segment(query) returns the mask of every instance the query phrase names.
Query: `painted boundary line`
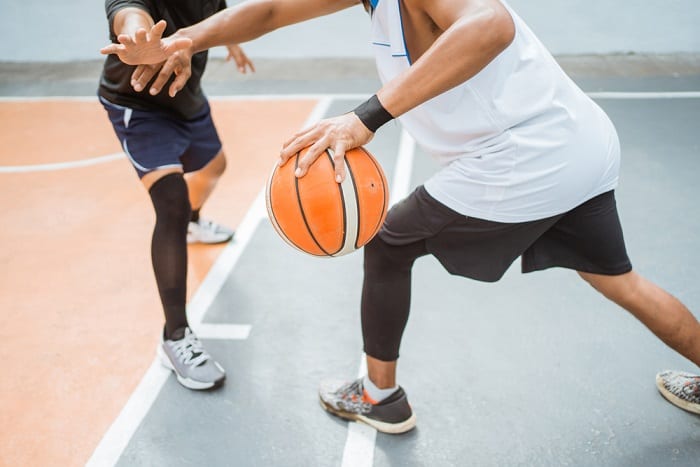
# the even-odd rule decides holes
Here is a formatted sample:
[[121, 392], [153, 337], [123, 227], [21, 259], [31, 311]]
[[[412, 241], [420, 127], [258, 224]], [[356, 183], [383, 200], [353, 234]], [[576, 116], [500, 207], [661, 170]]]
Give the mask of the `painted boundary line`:
[[[374, 462], [374, 453], [377, 430], [359, 422], [348, 422], [348, 432], [343, 452], [342, 467], [371, 467]], [[390, 206], [406, 196], [409, 191], [415, 151], [415, 140], [402, 129], [390, 197]], [[363, 377], [367, 372], [365, 356], [362, 355], [358, 377]]]
[[[222, 324], [210, 324], [202, 323], [202, 319], [261, 222], [266, 216], [263, 188], [258, 194], [238, 228], [234, 242], [230, 243], [219, 256], [188, 305], [188, 317], [193, 328], [202, 338], [229, 339], [247, 339], [252, 328], [248, 325]], [[115, 420], [105, 434], [86, 464], [89, 467], [103, 467], [115, 465], [118, 461], [138, 427], [147, 414], [171, 373], [160, 364], [156, 356], [146, 373]], [[332, 99], [323, 99], [316, 106], [304, 124], [307, 126], [325, 114]]]
[[113, 154], [86, 159], [79, 160], [45, 164], [9, 166], [0, 166], [0, 173], [21, 173], [62, 170], [92, 166], [125, 158], [126, 156], [123, 152]]
[[[89, 467], [102, 467], [115, 465], [140, 424], [147, 414], [172, 371], [163, 367], [156, 355], [148, 370], [120, 413], [105, 434], [86, 464]], [[232, 270], [241, 253], [245, 248], [264, 215], [259, 212], [261, 194], [259, 194], [237, 230], [235, 241], [227, 246], [211, 268], [217, 271]], [[215, 296], [223, 283], [217, 275], [207, 276], [188, 305], [188, 315], [193, 329], [198, 333], [202, 318], [206, 310], [199, 307], [209, 306], [211, 302], [208, 298]], [[203, 328], [208, 335], [215, 334], [214, 338], [244, 339], [248, 337], [251, 327], [237, 327], [234, 333], [230, 327], [223, 332], [211, 330], [217, 325], [207, 325]]]
[[[360, 100], [368, 98], [368, 94], [288, 94], [284, 95], [262, 94], [260, 95], [241, 95], [219, 96], [210, 97], [209, 100], [214, 102], [241, 101], [295, 100], [317, 100], [321, 102], [329, 102], [333, 100]], [[0, 173], [22, 173], [71, 169], [90, 166], [113, 161], [125, 157], [124, 153], [113, 154], [75, 161], [45, 164], [10, 166], [0, 166]], [[693, 99], [700, 98], [700, 91], [682, 91], [680, 92], [592, 92], [586, 93], [593, 99], [637, 100], [674, 99]], [[32, 97], [6, 97], [0, 96], [0, 103], [9, 102], [38, 102], [57, 101], [98, 102], [97, 97], [80, 96]], [[307, 125], [312, 122], [307, 121]]]
[[[122, 159], [126, 157], [125, 153], [121, 152], [112, 154], [74, 161], [69, 161], [56, 163], [9, 166], [0, 166], [0, 174], [5, 173], [25, 173], [62, 170], [86, 167]], [[292, 95], [278, 98], [273, 95], [265, 96], [255, 99], [248, 99], [247, 96], [232, 96], [220, 98], [210, 98], [209, 101], [253, 101], [276, 100], [304, 100], [313, 99], [324, 103], [325, 107], [313, 110], [312, 116], [305, 122], [304, 126], [307, 126], [314, 122], [311, 118], [321, 119], [317, 117], [318, 111], [323, 112], [319, 115], [323, 116], [334, 97], [330, 95], [320, 95], [306, 95], [302, 97], [296, 97]], [[0, 103], [7, 102], [36, 101], [64, 101], [99, 102], [97, 98], [79, 97], [35, 98], [12, 98], [0, 97]], [[357, 95], [357, 99], [363, 99], [367, 97], [366, 95]], [[341, 95], [340, 96], [356, 96], [354, 95]]]
[[[335, 94], [323, 93], [301, 93], [297, 94], [255, 94], [251, 95], [237, 94], [208, 96], [209, 101], [220, 101], [224, 102], [231, 101], [304, 100], [323, 100], [327, 99], [340, 100], [362, 100], [368, 98], [370, 94], [366, 93], [339, 93]], [[585, 93], [593, 98], [622, 99], [671, 99], [700, 98], [700, 91], [593, 91]], [[36, 96], [0, 96], [0, 103], [9, 102], [60, 102], [64, 101], [87, 102], [100, 102], [96, 96], [46, 96], [42, 97]]]
[[[376, 440], [377, 430], [365, 424], [356, 422], [348, 422], [348, 432], [344, 449], [341, 467], [372, 467], [374, 459], [374, 452]], [[365, 354], [363, 354], [360, 360], [358, 378], [366, 375], [367, 373]]]
[[630, 100], [661, 99], [689, 99], [700, 98], [700, 92], [690, 91], [680, 91], [676, 92], [589, 92], [585, 94], [594, 99], [609, 99]]

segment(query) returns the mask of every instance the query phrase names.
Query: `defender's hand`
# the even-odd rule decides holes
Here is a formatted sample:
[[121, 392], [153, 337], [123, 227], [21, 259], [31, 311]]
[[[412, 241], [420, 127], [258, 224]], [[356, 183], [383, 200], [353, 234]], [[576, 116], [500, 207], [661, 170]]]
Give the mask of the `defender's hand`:
[[132, 87], [138, 92], [142, 91], [156, 74], [158, 75], [152, 84], [149, 90], [149, 94], [156, 95], [160, 92], [170, 78], [173, 73], [176, 77], [171, 84], [168, 91], [169, 97], [174, 97], [185, 85], [191, 74], [191, 55], [188, 49], [183, 49], [170, 56], [165, 62], [155, 65], [138, 65], [132, 74], [131, 81]]
[[171, 55], [182, 49], [191, 48], [192, 44], [191, 39], [171, 36], [167, 38], [161, 38], [166, 26], [166, 22], [162, 20], [157, 23], [148, 31], [142, 28], [136, 31], [133, 37], [126, 34], [120, 34], [117, 38], [118, 44], [113, 43], [99, 50], [103, 54], [116, 54], [122, 62], [132, 65], [147, 64], [155, 64], [163, 62]]
[[226, 58], [226, 61], [234, 60], [236, 64], [238, 71], [243, 74], [246, 74], [248, 70], [255, 73], [255, 68], [252, 61], [248, 57], [240, 46], [236, 44], [231, 44], [226, 46], [228, 50], [228, 54]]

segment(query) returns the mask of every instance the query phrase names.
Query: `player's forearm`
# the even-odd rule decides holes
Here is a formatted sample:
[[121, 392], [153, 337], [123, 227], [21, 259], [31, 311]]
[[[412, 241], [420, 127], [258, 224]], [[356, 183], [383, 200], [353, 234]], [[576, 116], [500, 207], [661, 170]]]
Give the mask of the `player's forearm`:
[[191, 39], [193, 43], [193, 51], [198, 52], [214, 47], [253, 40], [278, 28], [328, 14], [358, 4], [358, 0], [249, 0], [235, 6], [225, 9], [197, 24], [177, 31], [173, 37], [182, 37]]
[[407, 70], [385, 85], [377, 94], [383, 106], [395, 117], [399, 116], [426, 101], [466, 81], [475, 75], [507, 47], [513, 39], [514, 33], [512, 19], [505, 9], [497, 10], [490, 8], [483, 8], [461, 18], [444, 31], [425, 53]]
[[145, 11], [139, 8], [133, 7], [125, 7], [127, 8], [120, 9], [114, 16], [112, 28], [115, 35], [125, 34], [131, 36], [133, 36], [137, 30], [142, 29], [149, 30], [154, 24], [154, 22], [150, 15]]
[[234, 43], [240, 43], [254, 39], [275, 29], [274, 20], [274, 9], [269, 1], [258, 1], [252, 0], [221, 11], [199, 23], [189, 27], [178, 30], [173, 37], [182, 37], [191, 39], [193, 43], [193, 51], [198, 52], [217, 46], [221, 46]]

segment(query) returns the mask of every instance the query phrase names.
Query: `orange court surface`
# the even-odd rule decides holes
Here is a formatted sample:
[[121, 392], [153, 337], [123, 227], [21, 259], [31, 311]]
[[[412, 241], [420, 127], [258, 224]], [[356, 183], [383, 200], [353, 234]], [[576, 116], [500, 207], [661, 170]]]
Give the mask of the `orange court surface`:
[[[0, 347], [4, 376], [0, 380], [0, 412], [3, 426], [0, 438], [0, 466], [83, 465], [144, 374], [152, 359], [163, 317], [150, 262], [150, 239], [154, 217], [149, 199], [127, 159], [120, 157], [83, 166], [70, 164], [88, 162], [102, 156], [122, 153], [104, 110], [96, 98], [14, 99], [0, 102], [0, 164], [6, 172], [0, 172], [0, 203], [7, 219], [0, 233], [2, 248]], [[227, 225], [236, 226], [266, 181], [284, 139], [299, 129], [316, 103], [312, 100], [228, 100], [213, 100], [212, 111], [228, 160], [228, 167], [205, 211]], [[189, 252], [188, 297], [195, 291], [224, 246], [190, 246]]]

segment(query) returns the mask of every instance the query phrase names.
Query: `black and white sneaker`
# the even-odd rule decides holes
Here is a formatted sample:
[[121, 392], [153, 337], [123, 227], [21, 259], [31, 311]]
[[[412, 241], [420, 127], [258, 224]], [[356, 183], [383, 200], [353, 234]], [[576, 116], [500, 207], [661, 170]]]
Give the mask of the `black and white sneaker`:
[[220, 386], [225, 379], [225, 371], [204, 349], [201, 342], [189, 328], [184, 328], [183, 336], [174, 336], [176, 339], [163, 339], [157, 350], [162, 364], [174, 372], [180, 384], [190, 389], [199, 390], [209, 389]]
[[371, 400], [363, 386], [362, 378], [350, 383], [322, 382], [319, 392], [321, 406], [330, 413], [345, 419], [364, 423], [383, 433], [398, 434], [406, 432], [414, 428], [416, 424], [416, 418], [408, 402], [406, 394], [401, 387], [385, 399], [377, 403]]

